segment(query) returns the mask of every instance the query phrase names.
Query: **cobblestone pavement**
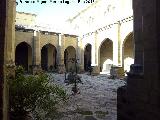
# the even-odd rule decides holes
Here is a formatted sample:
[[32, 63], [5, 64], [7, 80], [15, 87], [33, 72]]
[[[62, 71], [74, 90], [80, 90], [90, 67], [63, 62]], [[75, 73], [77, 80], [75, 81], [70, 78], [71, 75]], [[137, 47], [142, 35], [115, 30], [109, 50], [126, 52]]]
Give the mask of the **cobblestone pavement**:
[[78, 84], [78, 89], [79, 87], [80, 94], [73, 95], [71, 89], [73, 85], [66, 85], [64, 82], [64, 78], [65, 78], [64, 74], [51, 74], [52, 77], [54, 77], [54, 82], [57, 84], [61, 85], [67, 92], [69, 96], [69, 101], [68, 99], [67, 103], [58, 106], [58, 109], [60, 113], [59, 118], [55, 119], [58, 120], [116, 120], [117, 118], [117, 89], [119, 86], [123, 86], [125, 83], [125, 81], [117, 79], [113, 80], [114, 79], [108, 79], [108, 76], [106, 75], [91, 76], [86, 74], [79, 74], [81, 77], [83, 84]]

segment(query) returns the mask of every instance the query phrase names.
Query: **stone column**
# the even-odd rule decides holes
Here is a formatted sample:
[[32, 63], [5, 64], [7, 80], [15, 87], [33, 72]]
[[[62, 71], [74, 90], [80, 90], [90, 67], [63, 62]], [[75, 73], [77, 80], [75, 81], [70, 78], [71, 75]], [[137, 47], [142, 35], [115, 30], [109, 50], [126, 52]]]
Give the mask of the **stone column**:
[[0, 4], [0, 9], [1, 13], [0, 16], [1, 20], [0, 18], [0, 27], [1, 25], [0, 29], [1, 33], [0, 31], [0, 119], [3, 120], [3, 105], [4, 107], [3, 102], [3, 96], [6, 94], [3, 94], [3, 90], [5, 86], [4, 85], [4, 80], [5, 82], [4, 75], [4, 70], [3, 65], [4, 67], [4, 59], [5, 43], [5, 32], [6, 26], [5, 28], [6, 20], [7, 10], [6, 5], [7, 7], [7, 2], [6, 0], [2, 0]]
[[144, 50], [143, 45], [143, 40], [142, 36], [143, 32], [142, 33], [143, 26], [142, 28], [143, 22], [142, 11], [143, 7], [142, 0], [138, 1], [139, 0], [133, 0], [133, 9], [134, 9], [133, 13], [134, 19], [133, 18], [134, 27], [133, 25], [134, 29], [134, 44], [135, 42], [134, 46], [135, 44], [134, 49], [134, 54], [135, 58], [134, 60], [135, 62], [133, 63], [138, 64], [144, 65], [143, 64], [143, 48]]
[[41, 70], [41, 55], [40, 40], [40, 35], [41, 33], [37, 31], [34, 31], [33, 47], [33, 48], [32, 52], [33, 50], [33, 64], [32, 62], [33, 66], [33, 74], [34, 74], [39, 71]]
[[64, 73], [65, 71], [64, 58], [64, 41], [65, 43], [64, 39], [64, 35], [63, 34], [59, 34], [59, 41], [57, 42], [59, 42], [57, 54], [59, 62], [58, 60], [58, 72], [60, 73]]
[[119, 35], [118, 37], [119, 33], [118, 32], [119, 28], [118, 30], [119, 26], [120, 25], [116, 24], [112, 27], [114, 28], [114, 33], [116, 33], [112, 35], [114, 35], [113, 39], [114, 37], [113, 44], [113, 64], [116, 66], [118, 66], [119, 57], [119, 53], [118, 55], [119, 51], [119, 46], [120, 48], [119, 43]]
[[[131, 70], [128, 74], [126, 90], [125, 89], [126, 96], [122, 98], [122, 96], [119, 96], [118, 105], [118, 120], [125, 120], [123, 119], [132, 120], [150, 120], [155, 119], [153, 120], [158, 120], [160, 119], [160, 115], [159, 113], [160, 109], [159, 105], [160, 97], [159, 98], [160, 92], [160, 61], [160, 51], [159, 53], [160, 44], [160, 1], [158, 0], [153, 1], [149, 0], [135, 0], [133, 1], [134, 15], [134, 29], [135, 51], [135, 63], [137, 64], [131, 65]], [[122, 92], [119, 88], [118, 93]], [[122, 100], [123, 98], [123, 101], [119, 101]]]
[[83, 72], [84, 70], [84, 51], [82, 47], [82, 40], [79, 36], [78, 39], [78, 59], [80, 60], [78, 60], [80, 72]]
[[150, 109], [149, 108], [147, 112], [151, 113], [149, 118], [151, 119], [155, 117], [155, 115], [157, 116], [157, 120], [159, 120], [160, 118], [160, 113], [159, 115], [160, 107], [157, 105], [159, 105], [160, 97], [159, 98], [160, 92], [160, 2], [159, 0], [153, 1], [147, 0], [143, 0], [143, 30], [142, 28], [144, 43], [144, 81], [146, 85], [145, 87], [144, 85], [144, 89], [147, 88], [146, 92], [147, 92], [148, 101], [149, 103], [147, 104]]
[[[111, 67], [110, 74], [111, 76], [115, 76], [116, 74], [116, 77], [121, 78], [125, 77], [124, 76], [124, 71], [122, 65], [122, 60], [123, 62], [122, 57], [123, 53], [122, 55], [121, 40], [120, 31], [121, 23], [119, 22], [115, 24], [114, 23], [113, 29], [114, 27], [114, 34], [115, 32], [113, 39], [114, 37], [113, 42], [113, 65], [115, 66]], [[116, 72], [113, 72], [114, 71]]]
[[123, 61], [122, 63], [123, 59], [123, 57], [122, 59], [123, 55], [122, 51], [123, 47], [122, 49], [121, 44], [124, 44], [120, 42], [122, 42], [121, 37], [121, 32], [120, 34], [121, 30], [121, 23], [119, 22], [117, 23], [118, 31], [117, 29], [118, 35], [118, 65], [121, 66], [122, 66]]
[[[15, 62], [14, 64], [15, 58], [15, 23], [16, 7], [16, 2], [13, 0], [6, 0], [6, 4], [4, 3], [3, 5], [8, 7], [1, 10], [7, 9], [6, 10], [6, 15], [1, 18], [6, 17], [6, 23], [1, 23], [4, 24], [5, 24], [5, 42], [3, 43], [4, 47], [4, 62], [3, 69], [4, 75], [3, 88], [3, 120], [5, 120], [9, 119], [8, 111], [9, 107], [9, 91], [8, 80], [12, 80], [14, 78], [15, 70]], [[3, 6], [0, 6], [1, 7], [3, 8]], [[2, 12], [3, 14], [3, 11]], [[3, 59], [3, 56], [2, 57]]]
[[94, 42], [92, 48], [91, 61], [91, 65], [93, 69], [92, 72], [92, 74], [99, 74], [100, 72], [99, 59], [100, 54], [99, 56], [99, 50], [97, 44], [97, 34], [99, 33], [96, 32], [94, 33], [93, 34], [93, 38]]

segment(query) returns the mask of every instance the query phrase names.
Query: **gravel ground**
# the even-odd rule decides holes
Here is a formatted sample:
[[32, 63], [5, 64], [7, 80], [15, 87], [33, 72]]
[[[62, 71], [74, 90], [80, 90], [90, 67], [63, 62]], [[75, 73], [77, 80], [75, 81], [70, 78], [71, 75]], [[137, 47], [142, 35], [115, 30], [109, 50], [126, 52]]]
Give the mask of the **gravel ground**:
[[64, 82], [64, 74], [51, 74], [51, 75], [54, 79], [54, 83], [55, 83], [63, 87], [67, 92], [69, 96], [69, 101], [68, 99], [67, 103], [58, 106], [58, 109], [60, 113], [59, 118], [55, 119], [58, 120], [116, 120], [117, 118], [117, 88], [124, 85], [125, 83], [125, 81], [117, 79], [108, 79], [108, 76], [106, 75], [91, 76], [86, 74], [79, 74], [81, 77], [83, 84], [78, 84], [78, 89], [79, 87], [80, 94], [73, 95], [71, 89], [73, 85], [66, 85]]

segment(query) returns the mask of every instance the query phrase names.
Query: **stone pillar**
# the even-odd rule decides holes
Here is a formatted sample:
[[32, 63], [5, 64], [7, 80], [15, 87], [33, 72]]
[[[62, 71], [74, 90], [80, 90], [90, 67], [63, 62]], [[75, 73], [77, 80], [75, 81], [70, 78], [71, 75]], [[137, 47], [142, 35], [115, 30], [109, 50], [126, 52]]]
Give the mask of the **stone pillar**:
[[143, 45], [143, 37], [142, 39], [143, 31], [142, 33], [143, 26], [142, 28], [143, 22], [142, 11], [143, 7], [142, 0], [138, 1], [140, 0], [133, 0], [133, 6], [134, 10], [133, 13], [134, 18], [133, 20], [134, 26], [133, 24], [134, 30], [134, 44], [135, 42], [134, 51], [134, 55], [135, 57], [134, 62], [135, 64], [139, 64], [143, 65], [143, 48], [144, 50]]
[[85, 71], [84, 70], [84, 51], [82, 47], [82, 40], [79, 36], [78, 39], [78, 54], [77, 55], [79, 60], [78, 60], [80, 73], [81, 72]]
[[91, 61], [91, 65], [93, 69], [92, 70], [92, 74], [99, 74], [100, 72], [100, 66], [98, 65], [99, 63], [99, 56], [100, 58], [99, 50], [97, 44], [97, 34], [99, 33], [96, 32], [94, 33], [92, 34], [94, 34], [93, 37], [94, 42], [92, 48]]
[[[120, 31], [121, 23], [119, 22], [116, 24], [114, 24], [114, 28], [115, 30], [114, 32], [116, 33], [114, 37], [113, 44], [113, 65], [116, 65], [112, 67], [111, 66], [110, 75], [112, 76], [116, 76], [118, 78], [123, 78], [124, 76], [123, 64], [122, 60], [123, 62], [122, 58], [123, 60], [122, 55], [123, 55], [121, 45], [121, 40]], [[114, 71], [116, 72], [111, 72]], [[115, 74], [117, 75], [114, 75]]]
[[[160, 1], [158, 0], [154, 1], [148, 0], [143, 0], [143, 30], [142, 28], [144, 43], [144, 83], [147, 85], [143, 85], [145, 90], [147, 94], [148, 100], [147, 108], [150, 108], [146, 110], [145, 113], [148, 117], [148, 119], [152, 119], [159, 120], [160, 118], [160, 106], [159, 108], [160, 94]], [[151, 113], [149, 114], [146, 113]], [[156, 115], [156, 119], [155, 117]]]
[[117, 116], [117, 120], [138, 120], [142, 119], [145, 120], [149, 120], [144, 113], [145, 109], [147, 109], [145, 103], [147, 103], [147, 94], [146, 89], [147, 91], [146, 84], [146, 83], [144, 79], [143, 70], [143, 55], [144, 51], [143, 38], [143, 4], [146, 3], [142, 0], [133, 0], [134, 18], [134, 42], [134, 52], [135, 61], [133, 65], [131, 65], [130, 70], [131, 71], [127, 73], [127, 85], [123, 87], [118, 88], [117, 93]]
[[119, 26], [120, 25], [116, 24], [112, 27], [114, 28], [114, 33], [116, 33], [112, 35], [114, 35], [113, 39], [114, 37], [113, 44], [113, 65], [118, 66], [119, 57], [119, 53], [118, 55], [119, 51], [119, 47], [120, 49], [119, 42], [119, 32], [118, 34], [119, 30], [119, 28], [118, 30]]
[[123, 46], [124, 48], [121, 38], [121, 23], [119, 22], [117, 23], [118, 29], [118, 69], [117, 73], [119, 78], [123, 78], [125, 76], [124, 69], [124, 59], [123, 61], [124, 57], [123, 59], [124, 55], [124, 50]]
[[133, 1], [134, 17], [134, 29], [135, 51], [135, 63], [137, 64], [131, 65], [131, 69], [128, 75], [127, 81], [127, 85], [125, 89], [123, 89], [123, 93], [125, 93], [125, 96], [122, 96], [122, 89], [118, 89], [118, 120], [158, 120], [160, 119], [160, 115], [159, 113], [160, 109], [159, 105], [160, 97], [159, 98], [160, 92], [160, 81], [159, 83], [160, 77], [160, 54], [159, 50], [160, 46], [160, 35], [159, 37], [160, 31], [160, 4], [159, 0], [155, 1], [147, 0], [135, 0]]
[[[9, 91], [8, 80], [12, 80], [14, 78], [15, 70], [15, 62], [14, 64], [15, 58], [15, 23], [16, 7], [16, 2], [13, 0], [6, 0], [6, 5], [5, 3], [2, 5], [7, 6], [6, 11], [6, 15], [0, 18], [6, 17], [6, 23], [1, 23], [5, 25], [5, 42], [3, 43], [4, 47], [4, 50], [1, 51], [4, 51], [4, 62], [3, 69], [4, 75], [3, 88], [3, 120], [5, 120], [9, 119], [8, 111], [9, 107]], [[2, 7], [4, 6], [0, 6], [0, 7], [4, 8]], [[3, 10], [5, 9], [1, 9]], [[3, 14], [3, 11], [2, 12]], [[2, 57], [3, 59], [3, 56]]]
[[33, 64], [32, 62], [33, 66], [32, 68], [33, 70], [32, 69], [33, 73], [34, 74], [39, 71], [41, 70], [41, 55], [40, 40], [40, 35], [41, 33], [37, 31], [34, 31], [34, 35], [33, 46], [33, 50], [32, 48], [33, 54]]
[[117, 23], [118, 31], [117, 29], [118, 33], [118, 65], [121, 66], [122, 66], [123, 60], [123, 54], [122, 49], [124, 49], [120, 46], [124, 43], [120, 43], [122, 42], [121, 37], [121, 23], [119, 22]]
[[60, 73], [64, 73], [65, 71], [64, 58], [64, 35], [63, 34], [59, 34], [59, 41], [57, 42], [59, 42], [57, 54], [59, 62], [58, 60], [58, 72]]
[[0, 29], [1, 33], [0, 31], [0, 119], [3, 120], [3, 105], [4, 107], [3, 102], [3, 96], [6, 94], [3, 94], [3, 90], [5, 86], [4, 85], [4, 80], [5, 82], [4, 75], [4, 69], [3, 71], [4, 67], [3, 69], [4, 63], [4, 59], [5, 43], [5, 32], [6, 26], [5, 28], [6, 23], [7, 7], [6, 9], [7, 3], [7, 1], [6, 0], [2, 0], [0, 3], [0, 12], [1, 10], [0, 19], [1, 17], [0, 22], [0, 27], [1, 25]]
[[[1, 38], [0, 45], [0, 52], [1, 50], [0, 59], [1, 57], [0, 62], [0, 119], [4, 119], [2, 118], [3, 114], [3, 92], [4, 84], [3, 86], [4, 80], [4, 73], [3, 69], [4, 61], [4, 43], [5, 39], [4, 41], [5, 37], [5, 31], [4, 33], [5, 29], [5, 28], [6, 27], [1, 25], [4, 24], [5, 26], [5, 15], [2, 16], [4, 17], [1, 17], [1, 14], [0, 16], [2, 19], [0, 21], [1, 28], [0, 29], [1, 33], [0, 34], [0, 40]], [[3, 10], [1, 8], [5, 6], [5, 2], [4, 4], [3, 2], [4, 6], [0, 6], [0, 10]], [[5, 14], [5, 12], [3, 12], [1, 13]]]

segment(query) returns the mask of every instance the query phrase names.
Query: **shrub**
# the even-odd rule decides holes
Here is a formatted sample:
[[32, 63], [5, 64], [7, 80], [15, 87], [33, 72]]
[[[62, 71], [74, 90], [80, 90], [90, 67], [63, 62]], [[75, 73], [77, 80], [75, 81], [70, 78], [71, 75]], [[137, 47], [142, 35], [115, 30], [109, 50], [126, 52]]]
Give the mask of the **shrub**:
[[[15, 79], [11, 80], [9, 80], [10, 90], [10, 94], [9, 98], [10, 102], [10, 107], [11, 119], [14, 120], [18, 120], [22, 119], [25, 120], [25, 119], [30, 113], [34, 113], [35, 120], [37, 118], [38, 120], [42, 119], [42, 115], [41, 114], [42, 112], [45, 117], [45, 118], [49, 117], [50, 118], [55, 116], [53, 116], [56, 111], [56, 107], [55, 107], [59, 102], [67, 100], [67, 96], [65, 91], [63, 89], [56, 85], [51, 84], [49, 80], [49, 78], [46, 74], [42, 73], [39, 74], [34, 76], [32, 75], [24, 75], [24, 70], [20, 65], [16, 70]], [[52, 113], [53, 115], [51, 116], [50, 114]]]

